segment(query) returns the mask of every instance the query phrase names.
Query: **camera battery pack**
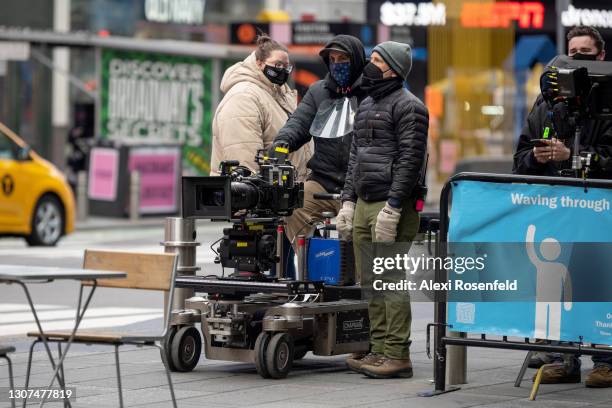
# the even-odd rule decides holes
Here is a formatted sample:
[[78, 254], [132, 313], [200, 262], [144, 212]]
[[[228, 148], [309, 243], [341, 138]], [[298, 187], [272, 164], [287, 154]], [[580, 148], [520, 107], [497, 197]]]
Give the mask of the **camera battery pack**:
[[343, 286], [351, 285], [355, 283], [355, 275], [354, 256], [352, 243], [335, 239], [313, 238], [307, 240], [306, 246], [307, 256], [307, 279], [313, 281], [323, 281], [326, 285]]

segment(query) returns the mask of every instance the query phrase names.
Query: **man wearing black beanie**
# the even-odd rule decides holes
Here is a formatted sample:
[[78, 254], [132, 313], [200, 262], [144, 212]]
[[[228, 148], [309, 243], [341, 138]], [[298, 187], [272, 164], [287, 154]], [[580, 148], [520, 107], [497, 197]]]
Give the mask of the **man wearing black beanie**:
[[[416, 207], [419, 181], [427, 152], [428, 112], [424, 104], [403, 86], [411, 68], [411, 50], [409, 45], [390, 41], [378, 45], [373, 50], [370, 63], [365, 66], [362, 76], [362, 88], [368, 96], [357, 109], [348, 168], [342, 196], [343, 206], [337, 217], [337, 228], [343, 237], [353, 236], [357, 271], [362, 275], [362, 287], [367, 290], [372, 288], [373, 272], [370, 263], [377, 243], [377, 249], [387, 250], [396, 242], [406, 251], [418, 231], [419, 217]], [[411, 318], [410, 299], [404, 292], [372, 290], [369, 299], [370, 335], [371, 353], [362, 359], [352, 358], [347, 360], [348, 367], [373, 378], [412, 377], [412, 366], [409, 355]], [[405, 271], [395, 270], [380, 275], [383, 281], [397, 281], [405, 279]]]

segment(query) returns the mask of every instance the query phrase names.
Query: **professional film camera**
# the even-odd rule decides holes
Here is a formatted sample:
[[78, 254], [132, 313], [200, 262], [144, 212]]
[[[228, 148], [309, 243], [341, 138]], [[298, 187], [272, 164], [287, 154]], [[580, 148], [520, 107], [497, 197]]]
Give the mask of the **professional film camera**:
[[579, 60], [575, 60], [567, 56], [563, 55], [557, 57], [550, 62], [542, 75], [540, 82], [542, 94], [549, 107], [549, 116], [558, 119], [556, 123], [566, 123], [573, 131], [573, 138], [572, 175], [577, 177], [586, 178], [592, 165], [599, 159], [590, 152], [581, 151], [581, 138], [586, 120], [599, 119], [612, 120], [612, 62]]
[[[195, 296], [184, 300], [184, 309], [173, 310], [165, 343], [166, 360], [173, 371], [190, 371], [196, 368], [202, 349], [207, 359], [253, 363], [261, 377], [281, 379], [287, 376], [295, 360], [300, 360], [308, 351], [318, 356], [368, 352], [370, 328], [367, 299], [363, 299], [362, 288], [356, 284], [350, 243], [332, 238], [328, 233], [336, 228], [330, 223], [334, 213], [324, 213], [323, 238], [309, 238], [303, 246], [298, 246], [298, 272], [295, 279], [268, 278], [261, 273], [277, 262], [277, 275], [283, 264], [277, 245], [284, 233], [278, 229], [280, 218], [303, 206], [303, 184], [296, 182], [295, 168], [285, 159], [289, 148], [278, 144], [268, 153], [260, 151], [257, 156], [258, 170], [256, 175], [236, 162], [223, 162], [220, 167], [221, 175], [216, 177], [183, 177], [183, 217], [227, 221], [233, 224], [231, 228], [225, 228], [218, 252], [219, 264], [241, 271], [230, 278], [214, 276], [183, 275], [176, 278], [176, 288], [194, 291]], [[338, 195], [324, 193], [315, 195], [313, 199], [338, 199]], [[431, 237], [432, 223], [421, 218], [421, 226], [426, 225]], [[200, 325], [202, 336], [195, 326]]]
[[223, 161], [220, 166], [220, 176], [196, 177], [183, 177], [183, 218], [197, 218], [233, 222], [232, 227], [223, 229], [224, 236], [220, 240], [216, 262], [220, 263], [223, 267], [233, 268], [241, 272], [248, 272], [256, 276], [272, 267], [278, 261], [277, 250], [277, 231], [281, 217], [290, 215], [294, 209], [303, 207], [303, 183], [296, 181], [296, 170], [287, 159], [285, 154], [270, 158], [266, 150], [259, 150], [256, 159], [259, 169], [256, 174], [236, 161]]
[[[256, 159], [259, 169], [255, 174], [235, 161], [222, 162], [219, 177], [183, 177], [183, 218], [198, 218], [231, 222], [233, 226], [224, 229], [218, 249], [218, 262], [224, 267], [236, 268], [236, 272], [231, 278], [212, 276], [178, 276], [175, 287], [193, 291], [198, 295], [184, 300], [185, 309], [173, 310], [168, 334], [165, 340], [165, 353], [171, 369], [175, 371], [192, 371], [196, 366], [203, 348], [207, 359], [254, 363], [258, 373], [265, 378], [285, 378], [292, 367], [293, 361], [302, 358], [310, 350], [316, 355], [327, 356], [367, 351], [369, 346], [369, 326], [367, 301], [361, 299], [361, 289], [357, 286], [332, 286], [310, 278], [293, 280], [269, 278], [260, 273], [271, 268], [277, 260], [277, 276], [282, 268], [281, 253], [276, 249], [284, 234], [278, 227], [282, 216], [290, 215], [293, 210], [303, 205], [303, 184], [297, 182], [295, 169], [286, 158], [288, 150], [282, 146], [273, 148], [269, 155], [264, 151], [258, 152]], [[202, 336], [195, 326], [200, 324]]]

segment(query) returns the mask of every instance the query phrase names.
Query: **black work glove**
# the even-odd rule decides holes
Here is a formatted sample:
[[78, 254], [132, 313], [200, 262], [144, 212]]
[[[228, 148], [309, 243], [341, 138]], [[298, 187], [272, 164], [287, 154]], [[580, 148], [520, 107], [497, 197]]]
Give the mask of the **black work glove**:
[[559, 97], [558, 80], [558, 70], [554, 67], [547, 67], [542, 74], [540, 78], [540, 85], [541, 93], [548, 106], [551, 107], [557, 102]]
[[287, 159], [289, 152], [289, 145], [285, 142], [280, 141], [276, 142], [276, 140], [269, 149], [268, 152], [268, 157], [271, 159], [277, 159], [277, 163], [284, 163]]

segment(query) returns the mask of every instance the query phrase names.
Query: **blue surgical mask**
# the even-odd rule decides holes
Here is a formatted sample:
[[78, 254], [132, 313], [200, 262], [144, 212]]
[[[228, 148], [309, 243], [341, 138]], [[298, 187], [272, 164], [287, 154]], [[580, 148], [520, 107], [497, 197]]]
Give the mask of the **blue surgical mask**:
[[329, 66], [329, 70], [332, 77], [338, 85], [342, 88], [344, 88], [350, 85], [350, 62], [346, 62], [336, 63], [330, 62]]

